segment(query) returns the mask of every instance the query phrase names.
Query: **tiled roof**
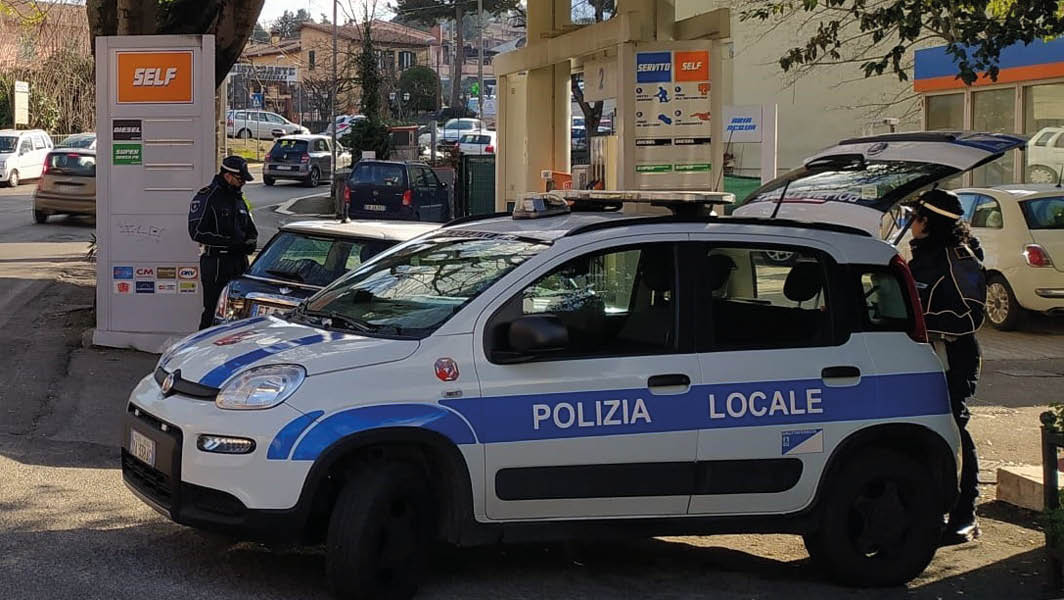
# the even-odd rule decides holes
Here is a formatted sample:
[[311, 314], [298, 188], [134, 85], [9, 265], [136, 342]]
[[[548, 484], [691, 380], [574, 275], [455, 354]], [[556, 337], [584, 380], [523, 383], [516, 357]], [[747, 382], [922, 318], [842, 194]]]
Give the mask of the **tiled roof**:
[[[401, 44], [411, 46], [428, 46], [437, 39], [432, 34], [396, 23], [375, 19], [371, 24], [372, 37], [376, 42], [391, 44]], [[362, 40], [362, 25], [347, 25], [339, 27], [338, 32], [339, 37], [350, 40]], [[327, 25], [305, 22], [300, 28], [311, 29], [330, 34], [332, 33], [332, 25]]]

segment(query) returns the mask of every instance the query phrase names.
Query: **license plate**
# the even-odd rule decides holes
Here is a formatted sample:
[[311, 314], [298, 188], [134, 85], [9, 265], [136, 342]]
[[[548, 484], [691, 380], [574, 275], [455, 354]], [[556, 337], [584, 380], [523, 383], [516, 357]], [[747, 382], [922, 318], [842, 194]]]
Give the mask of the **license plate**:
[[152, 467], [155, 467], [156, 448], [155, 441], [140, 433], [132, 429], [130, 431], [130, 451], [133, 456]]
[[284, 312], [289, 309], [279, 307], [257, 304], [253, 304], [251, 311], [251, 316], [266, 316]]
[[275, 169], [278, 170], [293, 171], [298, 169], [298, 167], [292, 166], [276, 166]]
[[365, 210], [370, 211], [384, 212], [388, 209], [386, 206], [377, 204], [367, 204], [363, 206]]

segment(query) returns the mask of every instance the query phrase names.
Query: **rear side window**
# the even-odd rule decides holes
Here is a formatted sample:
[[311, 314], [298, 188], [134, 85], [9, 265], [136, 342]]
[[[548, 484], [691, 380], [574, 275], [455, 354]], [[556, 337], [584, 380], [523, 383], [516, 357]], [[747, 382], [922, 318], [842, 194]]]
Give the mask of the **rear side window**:
[[50, 173], [58, 173], [66, 175], [83, 176], [94, 176], [96, 171], [96, 160], [94, 156], [77, 153], [54, 152], [48, 155], [47, 162]]
[[404, 185], [404, 166], [396, 164], [370, 163], [360, 163], [356, 167], [352, 175], [352, 179], [355, 184], [366, 184], [386, 186], [400, 186]]
[[970, 221], [971, 227], [984, 228], [999, 229], [1003, 227], [1003, 219], [1000, 206], [997, 201], [990, 197], [986, 196], [977, 196], [978, 200], [974, 207]]
[[1027, 200], [1019, 203], [1024, 214], [1029, 229], [1033, 230], [1056, 229], [1064, 229], [1064, 197], [1052, 197]]
[[829, 310], [833, 303], [829, 293], [828, 266], [818, 253], [792, 248], [771, 249], [735, 246], [723, 247], [708, 247], [699, 253], [699, 285], [696, 310], [699, 315], [699, 351], [770, 349], [825, 346], [833, 344], [833, 324]]
[[897, 331], [906, 332], [911, 329], [913, 316], [903, 284], [895, 273], [885, 267], [862, 267], [858, 270], [861, 289], [863, 329], [867, 331]]

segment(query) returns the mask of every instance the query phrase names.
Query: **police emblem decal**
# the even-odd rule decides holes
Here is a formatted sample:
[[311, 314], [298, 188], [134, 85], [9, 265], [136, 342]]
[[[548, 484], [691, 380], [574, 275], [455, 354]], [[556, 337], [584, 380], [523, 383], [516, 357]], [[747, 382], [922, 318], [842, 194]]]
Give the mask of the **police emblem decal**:
[[452, 358], [441, 358], [436, 361], [434, 366], [436, 377], [442, 381], [448, 382], [457, 380], [460, 374], [457, 364]]
[[176, 371], [167, 375], [163, 381], [161, 385], [161, 390], [164, 396], [168, 396], [173, 389], [176, 377]]

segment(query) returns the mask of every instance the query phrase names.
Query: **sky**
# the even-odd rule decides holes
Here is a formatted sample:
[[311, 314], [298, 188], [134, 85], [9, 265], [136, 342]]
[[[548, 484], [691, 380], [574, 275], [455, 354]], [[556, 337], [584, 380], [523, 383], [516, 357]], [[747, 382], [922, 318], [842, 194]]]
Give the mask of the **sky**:
[[[259, 18], [259, 23], [270, 22], [282, 15], [285, 10], [295, 12], [302, 8], [307, 10], [312, 16], [315, 21], [319, 21], [322, 13], [327, 14], [331, 20], [333, 0], [266, 0]], [[340, 0], [340, 21], [342, 22], [345, 8], [352, 5], [360, 9], [361, 3], [356, 0]], [[386, 12], [386, 6], [391, 3], [386, 0], [378, 0], [378, 12]]]

